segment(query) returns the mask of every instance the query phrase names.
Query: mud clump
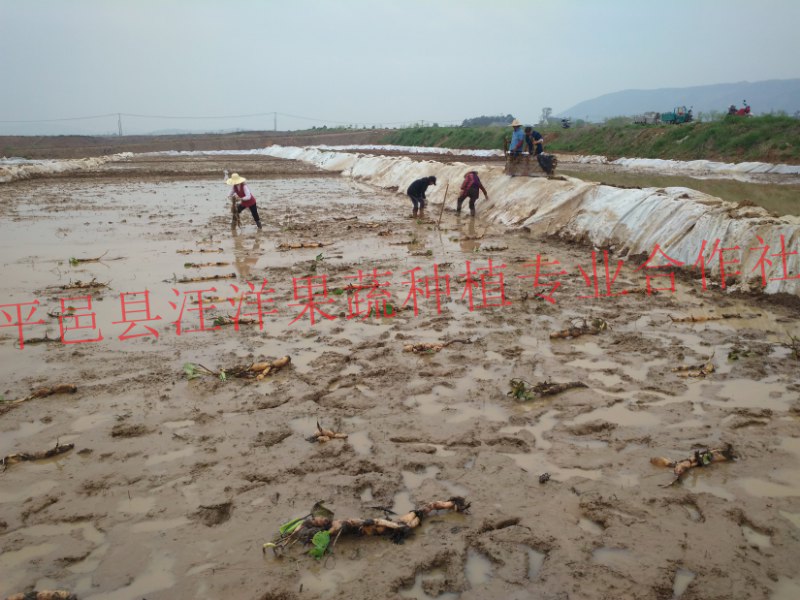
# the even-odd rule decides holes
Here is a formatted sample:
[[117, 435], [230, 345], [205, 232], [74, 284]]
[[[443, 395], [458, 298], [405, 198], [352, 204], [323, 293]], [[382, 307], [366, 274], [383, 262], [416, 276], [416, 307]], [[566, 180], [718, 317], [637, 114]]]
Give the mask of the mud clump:
[[209, 527], [217, 526], [229, 520], [231, 516], [233, 507], [233, 502], [228, 502], [212, 505], [202, 506], [191, 516], [196, 520]]
[[117, 424], [112, 428], [110, 436], [116, 438], [130, 438], [143, 436], [149, 434], [152, 430], [141, 424]]

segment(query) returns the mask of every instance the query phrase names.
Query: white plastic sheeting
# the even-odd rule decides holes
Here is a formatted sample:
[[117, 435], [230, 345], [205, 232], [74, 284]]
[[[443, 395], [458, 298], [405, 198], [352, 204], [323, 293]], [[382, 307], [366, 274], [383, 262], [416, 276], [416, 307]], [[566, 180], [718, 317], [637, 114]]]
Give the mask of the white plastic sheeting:
[[[679, 187], [634, 189], [624, 189], [568, 178], [564, 180], [505, 176], [499, 166], [477, 167], [491, 200], [479, 202], [480, 216], [511, 227], [527, 226], [533, 230], [566, 239], [587, 242], [597, 247], [615, 247], [619, 256], [652, 254], [657, 245], [672, 259], [690, 267], [697, 262], [704, 241], [708, 285], [720, 285], [720, 254], [727, 274], [740, 271], [725, 289], [748, 289], [774, 293], [800, 294], [800, 218], [790, 216], [778, 218], [757, 207], [744, 207], [686, 188]], [[465, 175], [474, 165], [413, 160], [406, 157], [388, 157], [328, 151], [312, 147], [307, 148], [272, 146], [263, 151], [272, 156], [299, 160], [388, 189], [396, 189], [402, 195], [412, 181], [423, 176], [436, 175], [439, 189], [429, 188], [429, 197], [436, 202], [442, 201], [440, 191], [449, 183], [451, 203]], [[666, 265], [666, 259], [660, 257], [651, 264]], [[715, 243], [726, 251], [712, 253]], [[759, 263], [767, 247], [766, 260]], [[781, 255], [781, 238], [786, 251]], [[763, 286], [762, 266], [767, 283]]]
[[775, 164], [759, 162], [727, 163], [704, 160], [682, 161], [659, 159], [629, 158], [621, 158], [611, 161], [603, 156], [585, 156], [578, 155], [568, 157], [568, 161], [587, 164], [604, 164], [639, 170], [656, 171], [662, 174], [728, 174], [732, 175], [755, 174], [800, 175], [800, 165]]
[[79, 159], [63, 159], [31, 160], [19, 158], [0, 158], [0, 183], [6, 183], [17, 180], [38, 176], [92, 169], [105, 163], [131, 158], [132, 153], [121, 153], [108, 156]]

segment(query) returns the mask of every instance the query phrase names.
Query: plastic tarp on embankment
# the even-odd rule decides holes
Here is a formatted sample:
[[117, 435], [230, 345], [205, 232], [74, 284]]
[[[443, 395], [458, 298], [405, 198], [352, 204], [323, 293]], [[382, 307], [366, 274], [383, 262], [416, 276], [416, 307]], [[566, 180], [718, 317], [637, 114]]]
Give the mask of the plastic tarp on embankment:
[[[652, 255], [657, 246], [672, 259], [688, 267], [696, 265], [705, 241], [704, 259], [707, 278], [718, 282], [722, 255], [726, 276], [741, 271], [729, 280], [728, 290], [749, 290], [800, 295], [800, 220], [796, 217], [773, 217], [760, 207], [743, 207], [684, 187], [625, 189], [569, 178], [563, 180], [540, 177], [508, 177], [499, 166], [477, 167], [491, 200], [478, 202], [480, 217], [512, 227], [529, 227], [532, 231], [602, 247], [615, 247], [618, 255]], [[464, 175], [473, 165], [414, 160], [407, 157], [391, 157], [327, 151], [316, 148], [270, 146], [262, 152], [275, 157], [299, 160], [403, 194], [411, 181], [429, 175], [437, 176], [438, 188], [429, 188], [431, 200], [441, 202], [445, 185], [449, 183], [448, 201], [453, 204]], [[651, 265], [670, 266], [665, 258], [657, 254]], [[716, 243], [723, 252], [713, 252]]]
[[63, 173], [72, 173], [78, 171], [91, 170], [108, 162], [124, 160], [131, 157], [133, 153], [128, 152], [107, 156], [78, 159], [48, 159], [30, 160], [19, 158], [0, 158], [0, 184], [40, 176], [45, 176]]

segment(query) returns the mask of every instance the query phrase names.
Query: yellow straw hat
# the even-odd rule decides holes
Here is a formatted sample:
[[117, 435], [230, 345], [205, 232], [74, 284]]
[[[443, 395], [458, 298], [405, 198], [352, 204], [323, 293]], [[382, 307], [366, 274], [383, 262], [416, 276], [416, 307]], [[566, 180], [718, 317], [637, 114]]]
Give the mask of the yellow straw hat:
[[521, 126], [522, 124], [518, 119], [514, 119], [510, 125], [510, 126], [514, 127]]
[[246, 179], [242, 177], [237, 173], [233, 173], [232, 175], [226, 182], [227, 185], [238, 185], [238, 184], [246, 182]]

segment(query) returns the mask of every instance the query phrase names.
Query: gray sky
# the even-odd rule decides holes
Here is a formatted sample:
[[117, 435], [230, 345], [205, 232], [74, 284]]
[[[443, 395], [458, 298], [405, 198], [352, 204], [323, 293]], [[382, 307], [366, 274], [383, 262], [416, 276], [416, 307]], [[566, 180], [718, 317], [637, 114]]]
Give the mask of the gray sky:
[[[122, 113], [123, 133], [131, 134], [170, 129], [272, 129], [275, 111], [279, 130], [341, 125], [398, 125], [418, 121], [459, 124], [463, 119], [483, 115], [512, 114], [526, 122], [536, 122], [545, 105], [559, 113], [582, 101], [610, 92], [799, 77], [800, 0], [149, 0], [0, 0], [0, 134], [97, 134], [117, 132], [117, 113]], [[102, 118], [32, 123], [10, 122], [110, 115]], [[144, 118], [129, 115], [152, 115], [184, 118]]]

